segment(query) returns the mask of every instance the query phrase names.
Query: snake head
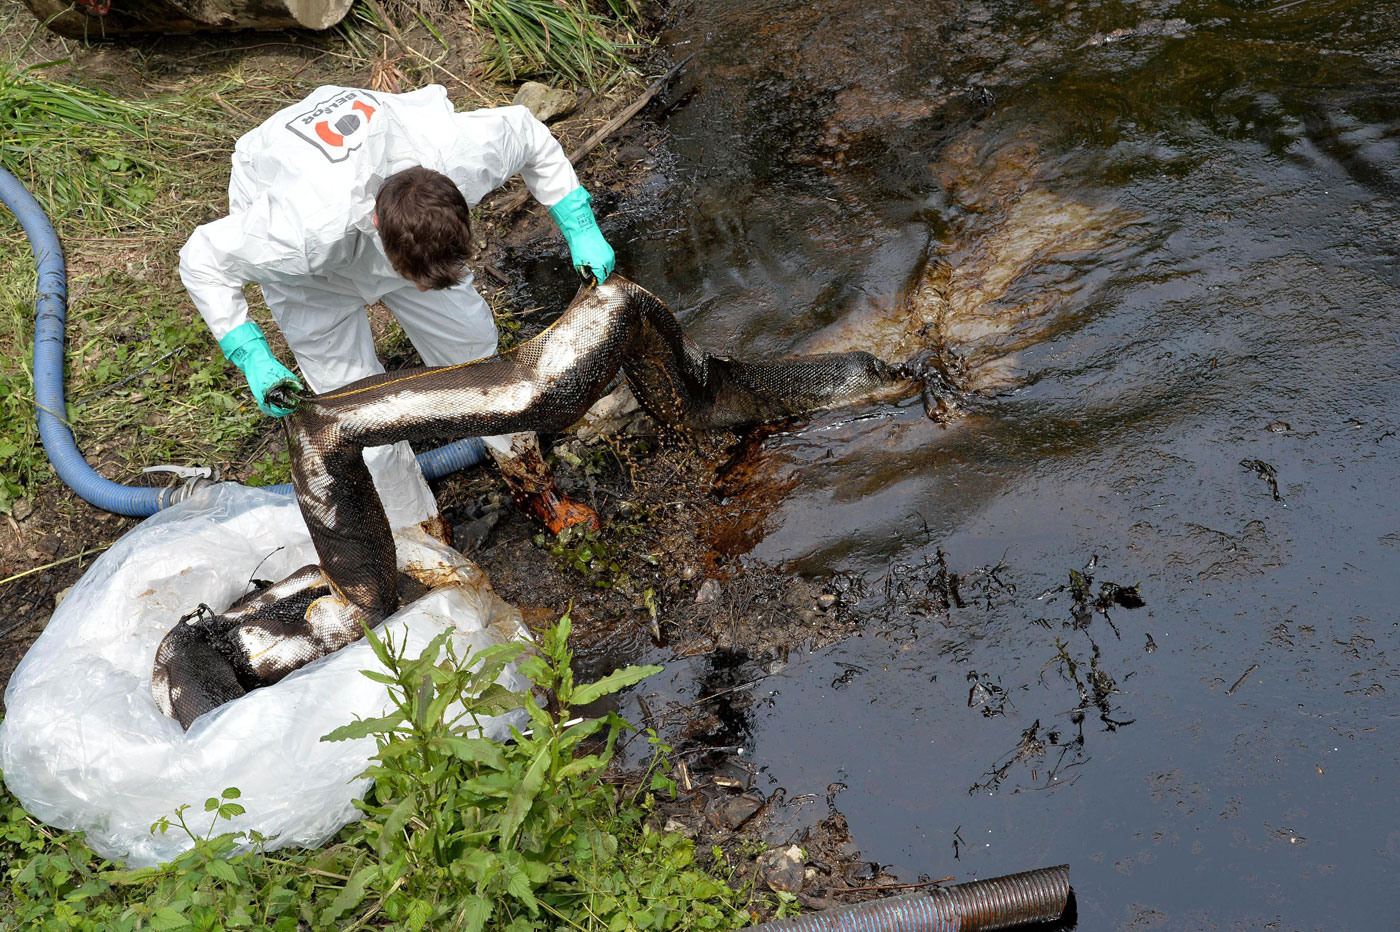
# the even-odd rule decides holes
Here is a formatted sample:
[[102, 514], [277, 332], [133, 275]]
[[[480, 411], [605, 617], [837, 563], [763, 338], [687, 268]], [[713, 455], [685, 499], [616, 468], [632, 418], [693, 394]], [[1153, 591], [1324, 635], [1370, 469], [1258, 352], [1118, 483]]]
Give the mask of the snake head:
[[925, 414], [930, 420], [944, 425], [951, 420], [968, 393], [962, 386], [965, 380], [964, 368], [960, 357], [945, 349], [923, 352], [904, 363], [893, 368], [897, 374], [918, 384]]
[[266, 393], [265, 400], [270, 404], [278, 408], [294, 410], [304, 396], [300, 385], [289, 378], [278, 383]]

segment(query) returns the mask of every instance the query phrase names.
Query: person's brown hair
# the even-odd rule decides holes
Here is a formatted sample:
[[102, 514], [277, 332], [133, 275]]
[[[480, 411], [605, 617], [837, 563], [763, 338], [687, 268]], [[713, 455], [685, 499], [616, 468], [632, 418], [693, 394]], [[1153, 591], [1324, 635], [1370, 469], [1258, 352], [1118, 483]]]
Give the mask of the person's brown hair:
[[463, 279], [471, 244], [470, 212], [464, 196], [446, 175], [420, 166], [416, 166], [396, 173], [386, 180], [376, 196], [377, 227], [386, 255], [395, 271], [413, 283], [427, 289], [441, 289], [453, 286]]

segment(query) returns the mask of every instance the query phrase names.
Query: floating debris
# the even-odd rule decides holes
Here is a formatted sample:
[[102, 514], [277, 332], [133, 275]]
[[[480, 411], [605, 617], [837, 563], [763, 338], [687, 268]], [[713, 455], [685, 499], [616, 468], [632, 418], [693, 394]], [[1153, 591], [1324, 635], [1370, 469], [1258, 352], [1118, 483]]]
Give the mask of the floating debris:
[[1277, 471], [1275, 467], [1259, 459], [1244, 459], [1239, 462], [1242, 467], [1254, 471], [1260, 478], [1268, 483], [1273, 499], [1279, 502], [1283, 501], [1279, 489], [1277, 478]]

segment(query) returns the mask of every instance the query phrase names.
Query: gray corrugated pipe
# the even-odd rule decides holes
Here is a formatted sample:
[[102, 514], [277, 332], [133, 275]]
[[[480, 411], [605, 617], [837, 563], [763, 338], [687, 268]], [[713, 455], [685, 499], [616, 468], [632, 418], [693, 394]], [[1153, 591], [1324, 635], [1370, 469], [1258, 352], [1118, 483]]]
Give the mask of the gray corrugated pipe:
[[[0, 167], [0, 199], [15, 214], [30, 242], [38, 274], [33, 366], [38, 428], [45, 451], [58, 476], [82, 498], [99, 508], [123, 515], [141, 517], [150, 515], [184, 498], [209, 479], [195, 478], [173, 488], [129, 487], [101, 477], [83, 458], [67, 423], [63, 376], [67, 294], [65, 262], [60, 242], [43, 209], [13, 174]], [[467, 438], [419, 456], [418, 461], [426, 477], [432, 480], [480, 461], [486, 449], [478, 438]], [[272, 491], [291, 494], [291, 484], [270, 487]]]
[[930, 892], [894, 897], [844, 908], [828, 910], [751, 927], [756, 932], [927, 932], [986, 932], [1032, 923], [1058, 920], [1067, 908], [1069, 893], [1069, 865], [1059, 866], [938, 888]]

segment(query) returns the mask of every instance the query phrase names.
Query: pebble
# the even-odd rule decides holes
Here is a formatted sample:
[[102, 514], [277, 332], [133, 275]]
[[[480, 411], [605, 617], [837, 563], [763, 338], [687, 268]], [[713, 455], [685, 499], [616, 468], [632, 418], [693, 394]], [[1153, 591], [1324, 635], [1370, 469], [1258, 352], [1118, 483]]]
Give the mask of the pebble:
[[771, 850], [759, 856], [756, 861], [761, 877], [770, 888], [778, 892], [797, 893], [802, 889], [806, 864], [801, 847], [797, 845], [791, 845], [785, 848]]
[[456, 525], [453, 529], [453, 539], [456, 549], [463, 554], [469, 554], [479, 549], [501, 518], [501, 513], [497, 510], [475, 520]]
[[707, 816], [714, 824], [731, 829], [738, 828], [757, 812], [765, 800], [746, 794], [729, 796], [715, 800], [708, 809]]
[[716, 601], [719, 597], [721, 589], [719, 582], [713, 579], [706, 579], [700, 586], [694, 601], [698, 604], [708, 603]]
[[526, 82], [519, 89], [513, 100], [513, 104], [527, 107], [540, 122], [546, 123], [555, 118], [569, 114], [576, 108], [578, 101], [577, 95], [565, 89], [552, 88], [539, 82]]

